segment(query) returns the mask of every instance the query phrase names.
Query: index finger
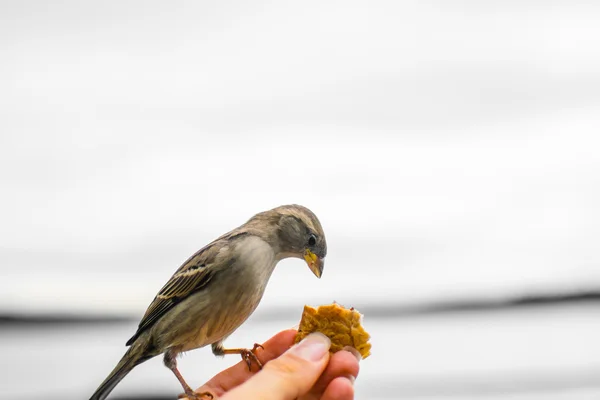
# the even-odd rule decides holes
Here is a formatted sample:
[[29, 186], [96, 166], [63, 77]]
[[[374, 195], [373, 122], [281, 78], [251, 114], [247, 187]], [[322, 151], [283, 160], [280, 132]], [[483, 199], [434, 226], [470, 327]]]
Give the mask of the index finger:
[[[238, 386], [253, 376], [258, 371], [249, 371], [248, 366], [244, 360], [216, 375], [195, 391], [200, 392], [210, 392], [217, 397]], [[256, 351], [256, 356], [263, 365], [269, 361], [278, 357], [291, 347], [297, 331], [293, 329], [289, 329], [278, 333], [264, 343], [263, 348]]]

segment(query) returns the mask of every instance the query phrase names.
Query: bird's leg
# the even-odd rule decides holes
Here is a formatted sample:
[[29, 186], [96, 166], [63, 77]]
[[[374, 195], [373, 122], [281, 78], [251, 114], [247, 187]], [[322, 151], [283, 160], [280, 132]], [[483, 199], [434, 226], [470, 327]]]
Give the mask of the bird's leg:
[[170, 349], [165, 352], [164, 357], [164, 362], [165, 366], [171, 370], [174, 374], [182, 386], [185, 393], [178, 396], [178, 398], [184, 398], [186, 397], [191, 400], [202, 400], [202, 397], [207, 396], [212, 400], [214, 397], [210, 392], [206, 392], [198, 393], [191, 389], [191, 388], [186, 382], [179, 371], [178, 372], [176, 357], [178, 353]]
[[262, 364], [256, 355], [256, 350], [259, 348], [264, 349], [262, 345], [255, 343], [252, 349], [241, 348], [227, 349], [223, 348], [222, 342], [218, 342], [211, 345], [213, 354], [217, 356], [223, 356], [227, 354], [239, 354], [246, 363], [248, 365], [248, 369], [251, 370], [253, 360], [259, 368], [262, 369]]

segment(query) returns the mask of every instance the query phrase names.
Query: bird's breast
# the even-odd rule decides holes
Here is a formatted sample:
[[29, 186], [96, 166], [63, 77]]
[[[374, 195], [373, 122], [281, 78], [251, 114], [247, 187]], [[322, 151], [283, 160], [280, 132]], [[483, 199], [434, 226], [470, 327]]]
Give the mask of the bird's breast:
[[207, 288], [198, 294], [198, 305], [191, 305], [192, 308], [198, 307], [198, 311], [191, 313], [196, 315], [197, 320], [194, 325], [195, 333], [181, 351], [186, 351], [220, 341], [230, 335], [249, 317], [259, 304], [276, 263], [275, 256], [271, 246], [258, 237], [251, 236], [235, 244], [232, 252], [233, 262], [226, 268], [216, 273]]

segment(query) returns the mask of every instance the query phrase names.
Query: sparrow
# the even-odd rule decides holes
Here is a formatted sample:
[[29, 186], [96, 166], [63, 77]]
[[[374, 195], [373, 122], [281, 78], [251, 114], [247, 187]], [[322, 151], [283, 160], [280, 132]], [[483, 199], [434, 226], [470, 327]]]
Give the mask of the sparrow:
[[310, 269], [319, 279], [322, 275], [327, 248], [325, 236], [321, 225], [314, 213], [307, 208], [299, 205], [285, 205], [255, 215], [242, 225], [221, 236], [198, 251], [185, 261], [156, 295], [139, 324], [137, 331], [126, 343], [129, 348], [117, 365], [89, 400], [103, 400], [134, 367], [156, 356], [164, 354], [164, 364], [175, 374], [188, 398], [197, 400], [211, 393], [195, 393], [186, 382], [177, 368], [177, 357], [180, 353], [210, 345], [214, 355], [240, 354], [250, 368], [252, 360], [261, 366], [255, 355], [258, 345], [251, 349], [240, 348], [226, 349], [222, 342], [242, 325], [258, 306], [273, 270], [279, 261], [290, 257], [304, 259]]

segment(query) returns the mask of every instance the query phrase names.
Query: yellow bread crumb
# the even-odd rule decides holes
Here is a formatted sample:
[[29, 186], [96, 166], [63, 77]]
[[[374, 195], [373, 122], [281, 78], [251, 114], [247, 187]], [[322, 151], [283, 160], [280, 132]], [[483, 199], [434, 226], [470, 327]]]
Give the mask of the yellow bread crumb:
[[342, 349], [346, 346], [350, 346], [356, 349], [361, 355], [363, 359], [370, 355], [371, 344], [369, 342], [370, 336], [361, 325], [362, 316], [359, 312], [352, 308], [348, 309], [336, 303], [329, 305], [323, 305], [316, 308], [305, 306], [303, 312], [299, 328], [294, 343], [297, 343], [309, 334], [313, 332], [320, 332], [329, 337], [332, 343], [330, 351], [334, 353]]

